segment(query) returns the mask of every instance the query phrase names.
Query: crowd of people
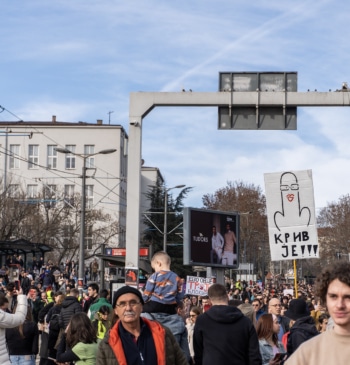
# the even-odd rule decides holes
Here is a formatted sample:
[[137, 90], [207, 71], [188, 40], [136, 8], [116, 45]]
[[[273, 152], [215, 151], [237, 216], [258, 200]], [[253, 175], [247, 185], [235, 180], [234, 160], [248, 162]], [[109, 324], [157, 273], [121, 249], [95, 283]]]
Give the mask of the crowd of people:
[[180, 365], [191, 364], [199, 365], [216, 364], [261, 364], [266, 365], [323, 364], [321, 355], [332, 355], [337, 361], [331, 363], [343, 363], [349, 354], [350, 328], [350, 263], [343, 263], [334, 268], [325, 268], [313, 285], [299, 284], [297, 294], [285, 285], [264, 287], [256, 283], [227, 279], [225, 285], [217, 283], [209, 286], [208, 295], [202, 297], [186, 295], [182, 280], [170, 269], [171, 259], [165, 252], [157, 252], [150, 262], [155, 273], [150, 276], [143, 291], [130, 286], [123, 286], [112, 295], [93, 281], [89, 281], [83, 292], [77, 288], [76, 281], [71, 275], [74, 265], [67, 270], [42, 261], [42, 268], [28, 270], [17, 263], [16, 267], [20, 270], [20, 278], [11, 281], [11, 271], [7, 268], [2, 268], [0, 300], [0, 358], [3, 364], [34, 365], [38, 360], [40, 365], [67, 364], [135, 364], [151, 365], [159, 363]]

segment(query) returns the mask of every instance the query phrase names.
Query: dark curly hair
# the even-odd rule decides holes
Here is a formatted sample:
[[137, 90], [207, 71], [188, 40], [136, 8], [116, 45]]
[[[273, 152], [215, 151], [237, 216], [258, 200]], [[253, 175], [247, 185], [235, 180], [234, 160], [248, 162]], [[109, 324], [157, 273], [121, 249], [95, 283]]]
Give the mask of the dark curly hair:
[[329, 285], [331, 282], [337, 279], [346, 285], [350, 286], [350, 262], [340, 262], [339, 264], [326, 267], [316, 279], [315, 295], [319, 297], [322, 304], [326, 304], [326, 298]]
[[66, 341], [68, 347], [72, 349], [77, 343], [81, 342], [87, 344], [97, 342], [97, 336], [95, 331], [89, 318], [84, 312], [80, 312], [73, 315], [70, 320], [68, 330], [67, 328]]

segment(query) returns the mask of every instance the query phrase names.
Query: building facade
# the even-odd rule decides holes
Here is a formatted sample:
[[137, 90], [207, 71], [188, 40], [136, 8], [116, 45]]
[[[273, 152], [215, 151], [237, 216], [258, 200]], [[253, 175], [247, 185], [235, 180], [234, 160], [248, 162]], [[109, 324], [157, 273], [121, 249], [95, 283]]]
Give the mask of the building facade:
[[[25, 195], [24, 203], [36, 202], [46, 204], [65, 204], [69, 205], [74, 196], [83, 194], [83, 175], [85, 170], [85, 184], [86, 210], [97, 210], [109, 215], [118, 221], [118, 233], [107, 244], [112, 247], [125, 247], [127, 172], [127, 145], [128, 137], [123, 127], [119, 125], [105, 125], [100, 119], [95, 125], [83, 122], [75, 123], [58, 122], [54, 116], [51, 122], [0, 122], [0, 170], [3, 176], [2, 183], [3, 192], [14, 198], [22, 192], [21, 196]], [[86, 249], [92, 249], [95, 243], [91, 228], [86, 226]], [[114, 153], [102, 154], [98, 152], [116, 149]], [[67, 150], [73, 153], [59, 153], [56, 149]]]

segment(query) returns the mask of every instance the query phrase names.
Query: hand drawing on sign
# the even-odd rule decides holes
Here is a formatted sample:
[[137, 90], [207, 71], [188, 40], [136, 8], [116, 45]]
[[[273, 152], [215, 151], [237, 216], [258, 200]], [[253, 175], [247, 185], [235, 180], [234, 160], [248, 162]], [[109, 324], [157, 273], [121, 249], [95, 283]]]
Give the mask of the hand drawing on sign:
[[311, 218], [311, 210], [307, 207], [301, 207], [300, 197], [299, 192], [299, 185], [298, 180], [295, 174], [290, 172], [286, 172], [281, 175], [280, 180], [280, 187], [281, 201], [282, 211], [276, 211], [274, 214], [274, 221], [276, 228], [280, 231], [280, 227], [286, 226], [285, 222], [290, 222], [291, 220], [296, 224], [301, 226], [303, 225], [309, 226]]

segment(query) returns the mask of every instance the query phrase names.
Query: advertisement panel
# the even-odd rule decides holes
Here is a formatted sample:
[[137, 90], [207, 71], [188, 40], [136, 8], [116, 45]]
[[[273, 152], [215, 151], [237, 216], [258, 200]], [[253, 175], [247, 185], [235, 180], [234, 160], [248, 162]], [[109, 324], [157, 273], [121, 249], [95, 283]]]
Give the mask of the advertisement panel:
[[190, 208], [184, 208], [184, 264], [196, 266], [204, 266], [237, 269], [239, 264], [239, 213], [235, 212], [227, 212]]

